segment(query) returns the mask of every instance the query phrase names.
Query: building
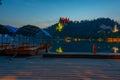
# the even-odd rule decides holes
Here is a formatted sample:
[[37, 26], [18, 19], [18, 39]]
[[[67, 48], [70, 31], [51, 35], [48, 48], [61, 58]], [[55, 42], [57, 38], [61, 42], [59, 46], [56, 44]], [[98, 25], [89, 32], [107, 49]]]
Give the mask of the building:
[[119, 30], [116, 24], [115, 23], [113, 31], [114, 33], [119, 31]]

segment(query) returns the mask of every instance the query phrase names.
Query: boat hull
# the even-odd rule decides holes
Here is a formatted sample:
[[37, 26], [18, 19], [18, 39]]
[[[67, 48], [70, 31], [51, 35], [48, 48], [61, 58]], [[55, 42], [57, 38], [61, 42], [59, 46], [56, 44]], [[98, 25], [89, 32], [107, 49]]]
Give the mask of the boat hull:
[[24, 49], [6, 49], [5, 51], [5, 55], [11, 56], [9, 55], [16, 55], [14, 54], [19, 55], [25, 55], [32, 56], [36, 55], [37, 50]]
[[1, 53], [5, 56], [33, 56], [47, 52], [48, 52], [48, 51], [50, 48], [50, 46], [46, 47], [42, 45], [38, 46], [31, 46], [33, 47], [27, 46], [19, 46], [5, 49], [4, 52], [5, 53]]

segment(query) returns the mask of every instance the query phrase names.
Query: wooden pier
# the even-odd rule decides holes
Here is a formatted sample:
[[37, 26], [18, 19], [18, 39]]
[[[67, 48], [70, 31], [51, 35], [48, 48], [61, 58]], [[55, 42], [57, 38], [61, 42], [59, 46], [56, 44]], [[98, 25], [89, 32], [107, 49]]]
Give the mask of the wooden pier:
[[49, 53], [51, 54], [43, 54], [43, 57], [48, 58], [86, 58], [99, 59], [120, 59], [120, 55], [116, 55], [112, 54], [113, 55], [101, 54], [95, 54], [97, 55], [91, 54], [55, 54]]

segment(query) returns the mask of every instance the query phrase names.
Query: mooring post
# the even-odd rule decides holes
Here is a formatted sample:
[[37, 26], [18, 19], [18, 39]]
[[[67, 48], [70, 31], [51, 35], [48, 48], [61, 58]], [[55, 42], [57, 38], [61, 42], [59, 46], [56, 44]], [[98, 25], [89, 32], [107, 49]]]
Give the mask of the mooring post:
[[97, 45], [95, 44], [93, 44], [93, 51], [94, 55], [96, 55], [97, 49]]

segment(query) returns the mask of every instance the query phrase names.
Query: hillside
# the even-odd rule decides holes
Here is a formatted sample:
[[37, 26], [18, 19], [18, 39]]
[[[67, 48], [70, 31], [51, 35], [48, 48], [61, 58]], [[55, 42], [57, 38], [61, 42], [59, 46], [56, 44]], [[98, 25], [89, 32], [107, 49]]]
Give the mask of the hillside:
[[[115, 21], [109, 18], [100, 18], [92, 20], [83, 20], [79, 22], [80, 21], [71, 21], [67, 18], [60, 18], [59, 22], [45, 29], [54, 37], [52, 38], [54, 38], [58, 37], [63, 38], [70, 36], [68, 37], [73, 37], [88, 38], [97, 38], [102, 37], [100, 38], [113, 37], [118, 37], [118, 36], [120, 37], [119, 33], [120, 35], [120, 32], [119, 31], [114, 33], [113, 34], [114, 26], [115, 25], [117, 25], [118, 30], [120, 29], [120, 25]], [[63, 24], [63, 27], [59, 27], [62, 29], [60, 30], [58, 30], [57, 27], [59, 24], [60, 22], [62, 26]]]

